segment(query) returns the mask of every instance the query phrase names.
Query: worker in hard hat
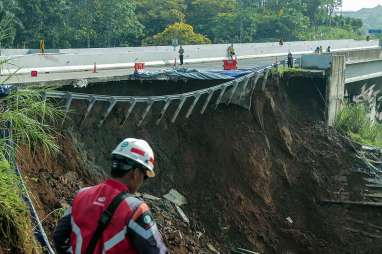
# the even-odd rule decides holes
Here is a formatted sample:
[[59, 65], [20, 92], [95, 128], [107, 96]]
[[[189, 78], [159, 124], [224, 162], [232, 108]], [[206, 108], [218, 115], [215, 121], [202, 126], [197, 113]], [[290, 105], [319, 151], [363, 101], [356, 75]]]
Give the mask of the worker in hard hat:
[[235, 55], [235, 50], [233, 44], [231, 44], [227, 49], [227, 56], [229, 59], [230, 57], [232, 61], [233, 60], [236, 54]]
[[112, 254], [122, 253], [129, 254], [152, 254], [164, 254], [168, 253], [156, 224], [147, 204], [141, 199], [134, 195], [142, 185], [145, 179], [154, 177], [154, 154], [152, 149], [146, 141], [132, 138], [127, 138], [116, 147], [112, 153], [111, 178], [97, 185], [80, 190], [74, 198], [71, 209], [67, 213], [59, 222], [55, 230], [53, 238], [57, 253], [90, 254], [99, 254], [103, 253]]

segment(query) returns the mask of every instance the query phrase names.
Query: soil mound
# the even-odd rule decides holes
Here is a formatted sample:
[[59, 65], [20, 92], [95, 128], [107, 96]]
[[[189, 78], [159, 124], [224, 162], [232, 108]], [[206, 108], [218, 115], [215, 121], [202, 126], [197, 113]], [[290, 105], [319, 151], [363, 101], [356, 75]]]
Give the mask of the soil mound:
[[[194, 112], [190, 119], [179, 119], [176, 124], [171, 124], [169, 119], [164, 119], [160, 126], [155, 125], [154, 114], [149, 116], [144, 126], [136, 127], [140, 114], [134, 115], [125, 126], [121, 126], [125, 109], [121, 106], [116, 107], [102, 127], [96, 127], [107, 105], [98, 105], [82, 126], [78, 124], [87, 106], [79, 102], [73, 107], [72, 120], [66, 123], [60, 142], [63, 147], [62, 153], [50, 159], [38, 154], [33, 158], [26, 156], [19, 162], [38, 206], [41, 218], [45, 218], [49, 212], [69, 204], [74, 194], [79, 188], [96, 183], [104, 177], [103, 172], [110, 168], [110, 152], [119, 141], [126, 137], [144, 138], [152, 145], [156, 154], [158, 176], [145, 185], [142, 192], [161, 197], [173, 187], [188, 199], [188, 205], [181, 206], [191, 223], [184, 222], [174, 206], [164, 199], [156, 200], [148, 199], [163, 234], [172, 253], [230, 253], [231, 249], [240, 247], [262, 253], [380, 253], [382, 248], [381, 239], [348, 231], [351, 219], [363, 214], [369, 218], [376, 218], [378, 211], [372, 208], [351, 210], [347, 207], [322, 206], [320, 200], [333, 199], [343, 185], [343, 178], [355, 177], [351, 172], [354, 155], [351, 144], [314, 117], [307, 117], [316, 105], [319, 113], [320, 97], [306, 98], [307, 107], [288, 93], [288, 84], [274, 76], [265, 91], [255, 91], [252, 100], [252, 109], [248, 111], [237, 106], [220, 105], [216, 111], [210, 107], [204, 116]], [[43, 223], [50, 233], [53, 229], [56, 218], [49, 216]], [[315, 80], [318, 84], [323, 80]]]

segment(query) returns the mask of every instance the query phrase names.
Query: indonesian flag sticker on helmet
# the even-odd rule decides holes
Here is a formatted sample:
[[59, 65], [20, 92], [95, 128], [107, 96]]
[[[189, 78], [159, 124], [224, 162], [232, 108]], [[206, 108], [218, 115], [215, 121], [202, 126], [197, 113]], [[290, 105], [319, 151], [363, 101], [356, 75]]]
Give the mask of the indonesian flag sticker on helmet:
[[148, 143], [144, 140], [132, 138], [126, 138], [116, 147], [112, 153], [112, 155], [118, 155], [123, 156], [132, 160], [140, 164], [146, 168], [148, 177], [155, 177], [154, 166], [154, 154], [152, 149]]

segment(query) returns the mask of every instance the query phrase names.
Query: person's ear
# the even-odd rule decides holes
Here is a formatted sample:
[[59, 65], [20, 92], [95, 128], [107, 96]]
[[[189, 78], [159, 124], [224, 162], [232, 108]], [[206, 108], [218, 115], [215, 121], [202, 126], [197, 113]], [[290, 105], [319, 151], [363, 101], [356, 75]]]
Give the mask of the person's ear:
[[135, 168], [136, 169], [133, 169], [132, 173], [132, 177], [134, 181], [136, 181], [138, 177], [138, 173], [136, 172], [139, 171]]
[[141, 180], [142, 174], [141, 170], [137, 168], [136, 170], [135, 168], [135, 176], [136, 178], [134, 179]]

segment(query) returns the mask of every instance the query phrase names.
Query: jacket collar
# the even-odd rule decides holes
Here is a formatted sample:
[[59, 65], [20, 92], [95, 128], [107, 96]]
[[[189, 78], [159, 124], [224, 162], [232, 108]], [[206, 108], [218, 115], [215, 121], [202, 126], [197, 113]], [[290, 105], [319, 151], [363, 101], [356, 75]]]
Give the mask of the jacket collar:
[[129, 190], [128, 186], [114, 179], [110, 179], [112, 178], [108, 179], [104, 182], [107, 185], [111, 186], [111, 187], [120, 191], [128, 192]]

